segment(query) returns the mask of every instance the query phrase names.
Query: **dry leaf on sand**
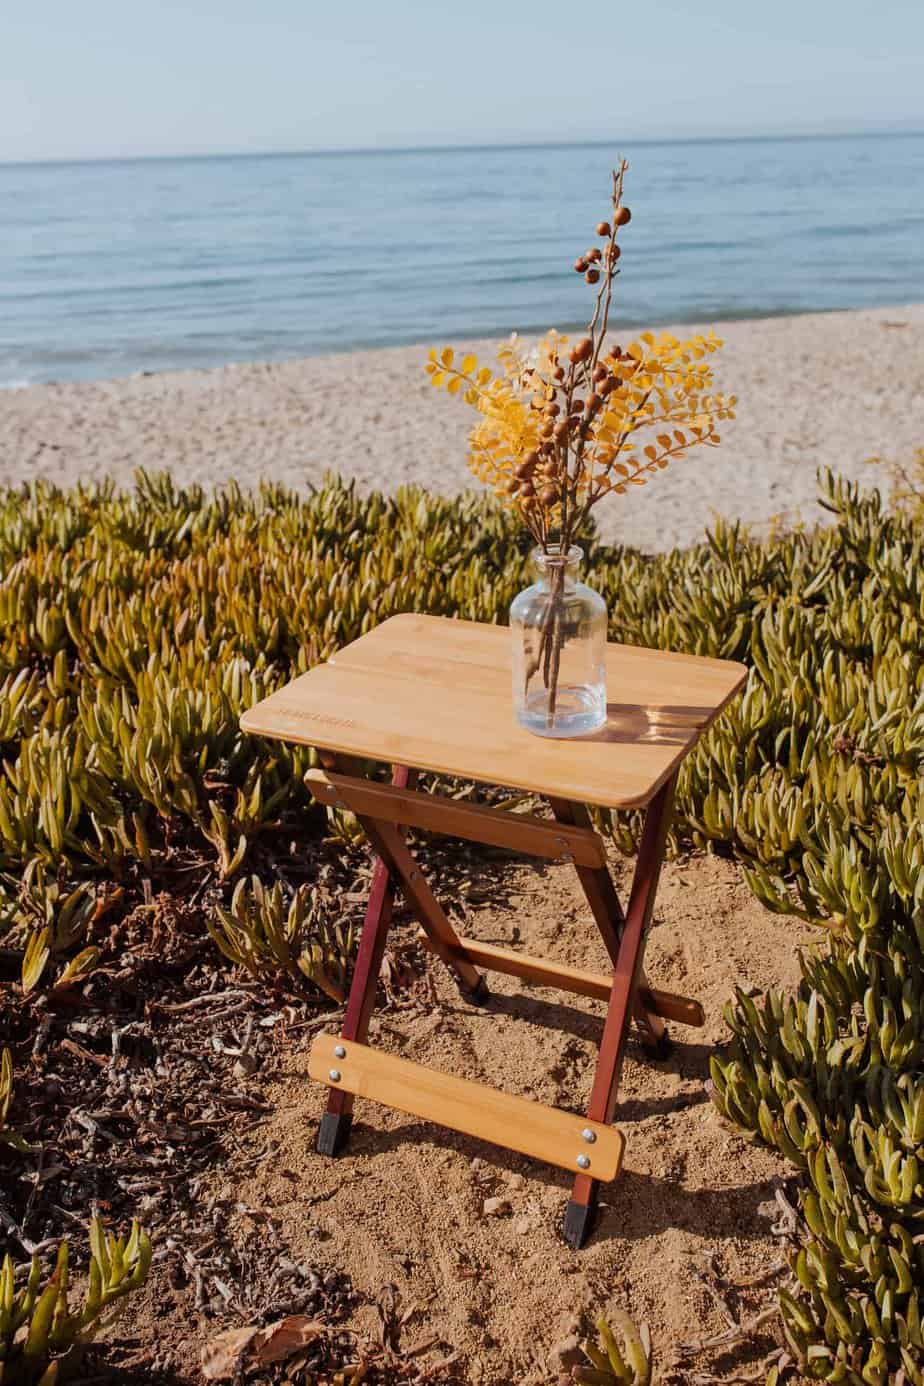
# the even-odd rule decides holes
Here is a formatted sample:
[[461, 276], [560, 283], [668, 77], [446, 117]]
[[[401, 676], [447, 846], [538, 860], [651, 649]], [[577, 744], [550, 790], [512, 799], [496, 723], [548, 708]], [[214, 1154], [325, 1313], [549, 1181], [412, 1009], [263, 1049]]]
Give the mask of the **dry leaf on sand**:
[[238, 1371], [245, 1351], [251, 1343], [259, 1329], [255, 1325], [245, 1328], [237, 1328], [223, 1331], [203, 1347], [201, 1358], [201, 1366], [204, 1377], [211, 1381], [233, 1380]]
[[309, 1346], [326, 1331], [323, 1324], [304, 1316], [293, 1315], [262, 1328], [255, 1325], [227, 1330], [219, 1334], [204, 1347], [201, 1359], [202, 1372], [206, 1379], [212, 1381], [233, 1380], [244, 1366], [263, 1366], [283, 1361]]
[[324, 1325], [305, 1316], [293, 1315], [285, 1318], [260, 1331], [255, 1338], [249, 1353], [257, 1365], [264, 1365], [285, 1360], [308, 1346], [325, 1333]]

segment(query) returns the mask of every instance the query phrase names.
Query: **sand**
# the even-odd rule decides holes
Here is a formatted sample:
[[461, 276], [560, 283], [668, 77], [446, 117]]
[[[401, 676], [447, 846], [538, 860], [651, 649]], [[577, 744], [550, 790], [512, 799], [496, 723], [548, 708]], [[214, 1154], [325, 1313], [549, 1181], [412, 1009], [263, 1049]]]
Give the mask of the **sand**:
[[[367, 487], [393, 488], [412, 481], [449, 494], [470, 486], [465, 439], [473, 417], [464, 405], [432, 390], [423, 372], [426, 346], [134, 377], [117, 381], [36, 386], [0, 394], [0, 482], [14, 483], [44, 476], [59, 484], [108, 476], [127, 483], [135, 467], [170, 468], [178, 479], [211, 485], [233, 478], [248, 487], [261, 478], [302, 487], [333, 469]], [[919, 305], [718, 324], [727, 347], [718, 362], [719, 386], [739, 396], [738, 419], [724, 427], [722, 447], [681, 462], [650, 485], [597, 510], [602, 535], [653, 551], [696, 540], [716, 515], [743, 519], [759, 530], [780, 515], [790, 521], [817, 519], [815, 471], [823, 465], [870, 484], [884, 480], [865, 460], [875, 453], [900, 462], [924, 441], [924, 303]], [[494, 344], [473, 344], [484, 357]]]

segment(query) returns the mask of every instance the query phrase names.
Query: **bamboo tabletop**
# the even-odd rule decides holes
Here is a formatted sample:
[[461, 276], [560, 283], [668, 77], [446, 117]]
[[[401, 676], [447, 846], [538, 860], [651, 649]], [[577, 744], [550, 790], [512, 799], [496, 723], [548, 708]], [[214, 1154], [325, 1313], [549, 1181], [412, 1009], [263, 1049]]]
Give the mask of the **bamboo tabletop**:
[[393, 617], [249, 710], [240, 721], [245, 732], [604, 807], [625, 808], [645, 806], [741, 687], [748, 671], [741, 663], [608, 643], [606, 669], [608, 717], [601, 730], [579, 738], [556, 740], [534, 736], [516, 724], [512, 710], [509, 630], [491, 625], [409, 614]]

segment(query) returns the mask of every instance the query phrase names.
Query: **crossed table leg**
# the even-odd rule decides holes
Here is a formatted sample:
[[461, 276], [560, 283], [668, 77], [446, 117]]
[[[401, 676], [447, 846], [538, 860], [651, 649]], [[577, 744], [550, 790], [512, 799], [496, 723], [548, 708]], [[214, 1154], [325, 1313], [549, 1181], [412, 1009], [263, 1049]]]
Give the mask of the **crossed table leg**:
[[[563, 1238], [576, 1249], [584, 1244], [594, 1223], [600, 1179], [614, 1177], [621, 1161], [622, 1139], [612, 1126], [621, 1065], [632, 1019], [639, 1028], [645, 1050], [661, 1057], [669, 1044], [664, 1019], [702, 1026], [703, 1012], [697, 1002], [650, 988], [641, 965], [672, 812], [674, 780], [667, 781], [648, 805], [628, 906], [624, 914], [585, 806], [553, 799], [556, 824], [414, 792], [417, 771], [398, 766], [390, 788], [339, 773], [310, 772], [307, 783], [318, 801], [352, 808], [378, 854], [341, 1036], [319, 1036], [312, 1051], [310, 1075], [330, 1085], [328, 1105], [319, 1129], [317, 1149], [331, 1156], [342, 1152], [350, 1135], [354, 1094], [363, 1095], [577, 1170], [564, 1219]], [[453, 969], [462, 992], [479, 1005], [489, 1001], [488, 988], [476, 965], [607, 1000], [608, 1006], [585, 1125], [568, 1114], [372, 1051], [366, 1045], [396, 889], [398, 885], [423, 928], [423, 941]], [[573, 862], [613, 965], [611, 975], [592, 973], [458, 937], [404, 842], [401, 825], [424, 827]], [[332, 772], [340, 768], [333, 755], [324, 757]]]

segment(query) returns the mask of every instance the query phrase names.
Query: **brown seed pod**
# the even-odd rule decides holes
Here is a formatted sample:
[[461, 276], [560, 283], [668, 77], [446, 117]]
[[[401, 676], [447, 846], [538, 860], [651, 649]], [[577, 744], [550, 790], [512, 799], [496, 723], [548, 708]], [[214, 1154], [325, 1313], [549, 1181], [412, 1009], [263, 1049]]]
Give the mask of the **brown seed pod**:
[[565, 369], [559, 365], [554, 368], [553, 377], [558, 381], [563, 381], [565, 378]]
[[520, 487], [520, 495], [523, 499], [530, 500], [535, 497], [535, 489], [531, 482], [527, 481]]
[[586, 282], [593, 284], [598, 283], [600, 276], [600, 271], [594, 268], [589, 268], [584, 275]]
[[594, 381], [598, 383], [604, 380], [609, 376], [606, 367], [600, 362], [598, 362], [594, 369], [592, 377]]
[[611, 228], [609, 223], [605, 221], [601, 221], [596, 228], [596, 234], [601, 237], [608, 237], [611, 233]]
[[554, 424], [550, 421], [542, 425], [541, 434], [541, 438], [550, 438], [552, 435]]
[[589, 358], [593, 352], [593, 341], [589, 338], [585, 338], [576, 344], [569, 353], [569, 358], [573, 363], [577, 364]]
[[579, 414], [584, 408], [584, 399], [576, 396], [572, 401], [571, 407], [574, 414]]
[[561, 413], [560, 406], [557, 402], [550, 402], [546, 404], [544, 412], [548, 417], [555, 418]]
[[621, 206], [614, 212], [614, 221], [616, 226], [623, 226], [629, 223], [631, 219], [631, 210], [626, 206]]
[[602, 253], [599, 247], [593, 247], [585, 253], [585, 259], [590, 263], [599, 263], [602, 257]]
[[567, 438], [569, 430], [569, 424], [567, 420], [561, 420], [554, 425], [552, 436], [559, 442]]
[[515, 468], [515, 475], [520, 479], [524, 481], [529, 479], [534, 469], [533, 466], [524, 461]]
[[585, 402], [585, 412], [591, 415], [596, 412], [602, 402], [599, 394], [591, 392], [588, 396]]
[[530, 451], [523, 459], [523, 465], [532, 468], [538, 465], [540, 459], [538, 451]]
[[614, 243], [612, 245], [607, 247], [605, 257], [608, 263], [613, 263], [619, 259], [621, 255], [621, 249], [618, 244]]
[[587, 261], [584, 257], [580, 257], [575, 260], [573, 268], [577, 273], [583, 273], [587, 268]]
[[542, 504], [549, 507], [555, 504], [559, 499], [557, 491], [554, 487], [550, 486], [543, 489], [540, 493], [539, 499], [541, 500]]

